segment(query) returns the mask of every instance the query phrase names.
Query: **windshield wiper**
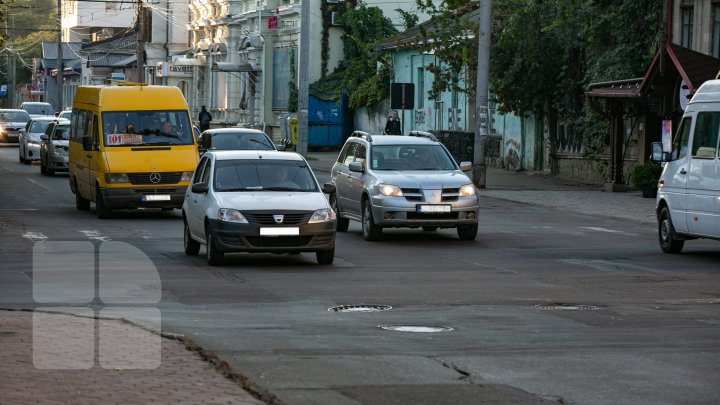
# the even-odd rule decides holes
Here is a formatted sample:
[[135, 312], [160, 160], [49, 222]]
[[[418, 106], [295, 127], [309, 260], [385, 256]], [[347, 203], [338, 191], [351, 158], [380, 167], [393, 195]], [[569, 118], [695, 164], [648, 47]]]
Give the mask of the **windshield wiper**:
[[264, 187], [263, 190], [266, 191], [304, 191], [306, 190], [300, 188], [294, 187], [293, 187], [273, 186], [275, 187]]
[[267, 149], [270, 150], [276, 149], [273, 146], [268, 144], [268, 143], [255, 139], [250, 138], [250, 141], [253, 142], [258, 143], [269, 148]]

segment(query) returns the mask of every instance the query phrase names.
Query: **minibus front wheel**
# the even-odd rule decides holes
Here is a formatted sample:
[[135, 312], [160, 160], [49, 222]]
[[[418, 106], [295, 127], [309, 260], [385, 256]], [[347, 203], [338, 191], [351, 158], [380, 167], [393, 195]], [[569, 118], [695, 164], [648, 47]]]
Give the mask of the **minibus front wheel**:
[[107, 219], [111, 217], [112, 213], [111, 209], [106, 206], [103, 199], [100, 187], [96, 185], [96, 197], [95, 201], [96, 207], [96, 212], [97, 218], [102, 219]]

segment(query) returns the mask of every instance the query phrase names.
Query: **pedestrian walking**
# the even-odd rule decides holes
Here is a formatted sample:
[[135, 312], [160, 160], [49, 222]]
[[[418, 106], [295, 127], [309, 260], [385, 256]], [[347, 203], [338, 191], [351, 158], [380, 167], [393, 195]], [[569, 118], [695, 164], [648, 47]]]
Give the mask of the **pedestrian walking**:
[[212, 121], [212, 117], [210, 113], [206, 110], [206, 106], [203, 105], [199, 114], [198, 119], [200, 126], [200, 130], [203, 131], [209, 129], [210, 125], [210, 121]]
[[396, 110], [393, 110], [390, 117], [388, 117], [385, 128], [384, 132], [388, 135], [402, 135], [401, 127], [401, 123]]

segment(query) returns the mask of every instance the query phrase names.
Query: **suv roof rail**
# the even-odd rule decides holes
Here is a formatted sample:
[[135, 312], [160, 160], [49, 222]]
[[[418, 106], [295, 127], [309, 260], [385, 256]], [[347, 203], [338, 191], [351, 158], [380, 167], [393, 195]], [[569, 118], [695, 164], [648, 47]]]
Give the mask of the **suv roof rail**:
[[368, 142], [372, 142], [372, 136], [368, 133], [364, 131], [360, 131], [356, 130], [351, 134], [351, 137], [358, 137], [365, 138]]
[[438, 141], [437, 139], [432, 133], [424, 131], [412, 131], [407, 135], [411, 136], [422, 137], [428, 138], [436, 142]]

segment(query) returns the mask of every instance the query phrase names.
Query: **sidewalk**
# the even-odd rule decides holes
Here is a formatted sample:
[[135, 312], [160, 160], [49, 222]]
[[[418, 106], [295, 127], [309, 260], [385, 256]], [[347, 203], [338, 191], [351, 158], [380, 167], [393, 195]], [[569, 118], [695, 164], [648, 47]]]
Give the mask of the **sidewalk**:
[[[650, 223], [656, 223], [655, 210], [655, 199], [643, 198], [639, 190], [623, 192], [604, 192], [602, 185], [590, 185], [549, 175], [509, 171], [488, 166], [487, 171], [486, 189], [480, 190], [481, 197], [492, 198], [513, 201], [531, 205], [542, 206], [570, 212], [634, 220]], [[309, 152], [307, 160], [313, 169], [319, 172], [329, 173], [339, 152]]]
[[[242, 388], [240, 384], [242, 377], [235, 375], [223, 376], [221, 369], [228, 366], [223, 362], [214, 365], [202, 359], [198, 352], [187, 349], [184, 344], [177, 340], [161, 338], [161, 360], [158, 368], [138, 369], [114, 369], [101, 367], [96, 359], [94, 367], [83, 369], [51, 369], [38, 353], [43, 347], [37, 334], [33, 335], [33, 311], [0, 311], [0, 404], [120, 404], [143, 403], [188, 404], [225, 404], [258, 405], [264, 404]], [[61, 334], [77, 335], [78, 339], [52, 339], [45, 347], [64, 357], [70, 353], [86, 352], [94, 343], [91, 338], [89, 344], [77, 333], [95, 319], [58, 314], [47, 314], [54, 328], [60, 328]], [[131, 351], [137, 357], [137, 347], [121, 346], [127, 335], [149, 339], [159, 339], [157, 335], [136, 326], [118, 320], [100, 320], [101, 330], [114, 336], [114, 343], [120, 340], [120, 345], [109, 348], [113, 355], [122, 354], [123, 349]], [[67, 362], [56, 362], [54, 368], [68, 367]]]

